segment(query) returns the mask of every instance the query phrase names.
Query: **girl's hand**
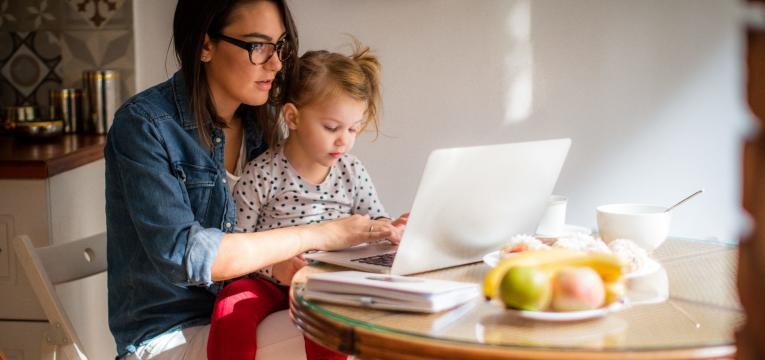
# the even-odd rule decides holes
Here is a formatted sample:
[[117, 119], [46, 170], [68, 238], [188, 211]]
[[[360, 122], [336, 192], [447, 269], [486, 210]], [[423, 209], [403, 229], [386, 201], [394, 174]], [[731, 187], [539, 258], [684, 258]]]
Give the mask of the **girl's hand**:
[[313, 240], [314, 245], [313, 249], [322, 250], [340, 250], [360, 243], [386, 239], [388, 239], [397, 244], [401, 240], [402, 231], [395, 226], [388, 219], [371, 220], [368, 215], [353, 215], [348, 217], [325, 222], [317, 225], [318, 231], [310, 235]]
[[295, 273], [307, 264], [307, 262], [301, 254], [281, 262], [274, 264], [272, 268], [272, 276], [283, 284], [290, 285], [293, 277]]
[[392, 221], [392, 225], [399, 229], [403, 232], [404, 229], [408, 221], [409, 216], [410, 212], [407, 212], [401, 215], [396, 219]]
[[408, 221], [409, 214], [408, 212], [403, 214], [398, 218], [393, 220], [386, 218], [378, 218], [377, 220], [386, 222], [390, 224], [396, 228], [399, 232], [398, 236], [393, 237], [384, 239], [395, 245], [399, 244], [401, 238], [405, 229], [406, 225]]

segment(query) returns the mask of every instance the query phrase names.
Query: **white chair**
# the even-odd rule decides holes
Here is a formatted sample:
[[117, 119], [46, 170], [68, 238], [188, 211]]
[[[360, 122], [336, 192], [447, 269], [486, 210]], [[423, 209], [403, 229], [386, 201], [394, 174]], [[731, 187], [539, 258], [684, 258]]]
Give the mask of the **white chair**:
[[[70, 242], [43, 247], [35, 248], [27, 235], [20, 235], [13, 240], [17, 257], [50, 323], [51, 327], [46, 336], [46, 342], [55, 347], [56, 358], [62, 355], [64, 359], [77, 360], [87, 360], [82, 344], [64, 309], [54, 287], [56, 285], [77, 280], [106, 271], [106, 233]], [[291, 359], [298, 360], [305, 359], [302, 335], [290, 321], [287, 309], [267, 316], [258, 328], [258, 360], [281, 359]]]
[[78, 360], [86, 360], [82, 345], [57, 295], [54, 285], [71, 282], [106, 271], [106, 234], [102, 233], [94, 236], [70, 242], [43, 247], [35, 248], [27, 235], [21, 235], [14, 238], [14, 246], [17, 258], [21, 264], [26, 275], [51, 326], [46, 335], [46, 341], [56, 348], [55, 354], [62, 354], [65, 359]]

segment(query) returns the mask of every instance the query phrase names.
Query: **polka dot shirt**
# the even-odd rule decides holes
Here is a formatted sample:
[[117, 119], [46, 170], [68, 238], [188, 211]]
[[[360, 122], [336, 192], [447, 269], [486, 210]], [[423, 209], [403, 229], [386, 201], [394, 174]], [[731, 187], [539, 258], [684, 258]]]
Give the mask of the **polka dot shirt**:
[[[279, 146], [275, 149], [270, 149], [248, 163], [234, 189], [234, 197], [237, 214], [237, 226], [239, 231], [250, 232], [322, 222], [355, 214], [369, 214], [371, 218], [389, 217], [379, 199], [369, 174], [359, 160], [351, 154], [345, 154], [334, 163], [324, 181], [319, 184], [314, 184], [302, 178], [290, 164], [282, 152], [283, 146]], [[270, 276], [270, 267], [259, 272], [260, 274]]]
[[243, 231], [258, 231], [320, 222], [356, 214], [369, 214], [371, 218], [388, 217], [377, 195], [369, 174], [358, 159], [348, 154], [343, 155], [331, 168], [328, 175], [321, 184], [313, 184], [301, 178], [283, 155], [281, 146], [273, 150], [269, 150], [247, 164], [239, 181], [234, 190], [234, 197], [238, 213], [237, 225]]

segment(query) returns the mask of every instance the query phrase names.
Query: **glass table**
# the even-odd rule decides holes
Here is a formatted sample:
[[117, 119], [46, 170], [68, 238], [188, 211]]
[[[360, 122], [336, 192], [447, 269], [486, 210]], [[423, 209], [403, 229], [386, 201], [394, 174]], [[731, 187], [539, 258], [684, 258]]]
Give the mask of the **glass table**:
[[[737, 252], [736, 245], [677, 238], [670, 238], [652, 256], [665, 268], [669, 285], [668, 300], [653, 304], [635, 305], [599, 318], [573, 322], [549, 322], [525, 319], [506, 311], [497, 304], [480, 299], [452, 310], [434, 314], [421, 314], [379, 310], [310, 301], [301, 296], [306, 276], [312, 273], [342, 270], [338, 267], [322, 264], [312, 264], [299, 271], [293, 280], [290, 302], [290, 312], [294, 321], [307, 336], [332, 349], [361, 358], [390, 359], [624, 359], [658, 358], [667, 359], [706, 359], [735, 357], [734, 330], [746, 320], [738, 300], [735, 281]], [[416, 275], [421, 277], [480, 282], [489, 268], [483, 262]]]

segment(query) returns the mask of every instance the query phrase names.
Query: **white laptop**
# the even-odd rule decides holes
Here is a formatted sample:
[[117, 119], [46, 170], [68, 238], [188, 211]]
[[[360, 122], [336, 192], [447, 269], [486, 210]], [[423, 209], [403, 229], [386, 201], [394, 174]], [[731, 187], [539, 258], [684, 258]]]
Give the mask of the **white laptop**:
[[423, 272], [480, 261], [485, 254], [496, 250], [513, 235], [521, 233], [533, 234], [544, 211], [570, 147], [571, 139], [550, 140], [434, 150], [428, 158], [403, 236], [398, 246], [382, 243], [356, 246], [342, 251], [324, 251], [305, 254], [310, 259], [364, 271], [403, 275]]

